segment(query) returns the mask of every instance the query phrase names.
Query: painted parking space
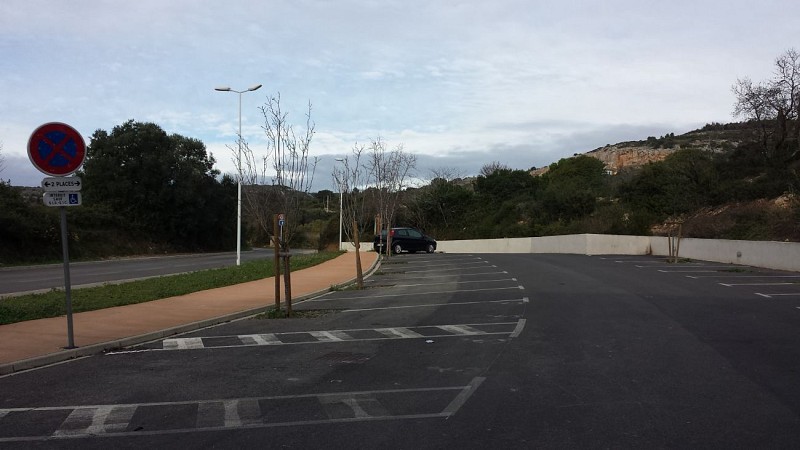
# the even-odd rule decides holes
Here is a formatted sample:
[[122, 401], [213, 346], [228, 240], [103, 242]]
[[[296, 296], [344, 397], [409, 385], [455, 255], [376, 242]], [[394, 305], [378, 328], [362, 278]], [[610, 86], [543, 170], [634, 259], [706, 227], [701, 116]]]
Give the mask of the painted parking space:
[[[181, 386], [172, 392], [196, 393], [182, 400], [123, 402], [89, 400], [69, 406], [34, 406], [0, 409], [0, 442], [14, 442], [103, 438], [127, 439], [145, 435], [166, 439], [171, 435], [340, 424], [375, 421], [438, 420], [453, 417], [487, 378], [479, 374], [487, 372], [499, 351], [526, 332], [525, 310], [530, 301], [518, 279], [482, 257], [402, 254], [380, 268], [381, 274], [369, 277], [366, 290], [339, 290], [294, 305], [296, 310], [333, 310], [337, 312], [309, 320], [243, 320], [106, 354], [101, 361], [86, 359], [85, 364], [96, 364], [97, 386], [114, 386], [114, 366], [123, 372], [149, 374], [148, 367], [156, 373], [172, 374], [197, 367], [197, 374], [190, 377], [197, 386]], [[205, 378], [225, 367], [237, 367], [234, 379], [262, 378], [263, 364], [280, 377], [270, 377], [270, 382], [216, 387], [218, 382]], [[208, 401], [203, 397], [211, 385], [222, 392], [245, 392], [251, 395], [223, 395]], [[98, 399], [128, 397], [111, 390], [97, 394]], [[147, 387], [127, 387], [133, 392], [149, 392]], [[387, 361], [396, 366], [392, 371], [383, 367]], [[168, 379], [185, 379], [179, 375], [163, 375]], [[288, 390], [293, 395], [274, 395]], [[342, 384], [351, 388], [339, 393]], [[402, 389], [386, 388], [400, 384]]]
[[[371, 421], [447, 418], [455, 414], [485, 379], [476, 376], [467, 385], [426, 388], [392, 389], [346, 392], [342, 392], [193, 401], [122, 404], [64, 406], [0, 409], [0, 442], [13, 443], [99, 437], [125, 437], [219, 431]], [[7, 425], [22, 422], [39, 424], [35, 432], [26, 433]], [[177, 428], [163, 418], [172, 415], [184, 415], [183, 426]]]
[[459, 337], [477, 335], [502, 335], [509, 336], [520, 326], [518, 322], [511, 322], [439, 325], [434, 326], [395, 327], [367, 329], [329, 330], [226, 336], [175, 338], [166, 339], [162, 341], [162, 350], [181, 350], [214, 349], [266, 345], [300, 345], [338, 342], [342, 343], [364, 341], [372, 341], [402, 339], [425, 339]]
[[[664, 257], [653, 257], [649, 259], [610, 257], [618, 264], [633, 264], [636, 268], [655, 270], [661, 273], [670, 274], [678, 274], [700, 282], [709, 282], [721, 286], [734, 289], [744, 290], [751, 293], [755, 298], [780, 299], [785, 299], [793, 302], [800, 301], [800, 274], [750, 266], [699, 261], [680, 261], [676, 263], [666, 263]], [[800, 309], [799, 305], [794, 309]]]

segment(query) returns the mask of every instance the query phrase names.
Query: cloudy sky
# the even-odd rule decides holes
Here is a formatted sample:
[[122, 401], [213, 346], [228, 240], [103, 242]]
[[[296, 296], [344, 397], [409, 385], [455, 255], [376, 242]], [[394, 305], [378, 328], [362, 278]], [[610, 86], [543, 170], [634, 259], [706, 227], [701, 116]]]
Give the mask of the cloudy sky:
[[16, 185], [38, 185], [43, 177], [27, 159], [27, 140], [36, 126], [53, 121], [69, 123], [88, 139], [96, 129], [108, 130], [130, 119], [155, 122], [167, 131], [202, 140], [216, 159], [218, 170], [233, 173], [231, 146], [235, 146], [238, 121], [238, 94], [213, 90], [218, 85], [240, 90], [262, 83], [262, 89], [242, 95], [243, 135], [257, 152], [266, 147], [259, 107], [279, 91], [290, 121], [302, 126], [305, 108], [310, 100], [316, 128], [311, 154], [320, 159], [313, 190], [331, 188], [331, 170], [337, 158], [346, 155], [356, 142], [363, 143], [379, 136], [392, 147], [399, 144], [418, 157], [418, 176], [426, 179], [434, 169], [450, 168], [466, 176], [476, 174], [484, 164], [496, 161], [520, 169], [547, 165], [563, 157], [617, 142], [690, 131], [710, 122], [733, 121], [731, 85], [741, 76], [763, 81], [771, 76], [774, 59], [787, 49], [800, 47], [800, 3], [795, 0], [649, 1], [487, 0], [224, 0], [3, 0], [0, 4], [0, 143], [5, 161], [0, 178]]

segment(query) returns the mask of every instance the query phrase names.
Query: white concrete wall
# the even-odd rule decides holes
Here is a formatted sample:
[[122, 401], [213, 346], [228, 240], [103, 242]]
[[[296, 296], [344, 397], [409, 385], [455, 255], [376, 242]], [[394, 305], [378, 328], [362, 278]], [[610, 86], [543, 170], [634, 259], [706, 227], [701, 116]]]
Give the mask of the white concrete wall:
[[679, 257], [710, 261], [748, 265], [783, 270], [800, 271], [800, 243], [788, 242], [762, 241], [717, 240], [685, 238], [680, 241]]
[[[640, 255], [650, 254], [668, 256], [669, 252], [668, 238], [664, 237], [632, 236], [583, 234], [579, 235], [554, 236], [527, 238], [511, 238], [476, 240], [437, 241], [437, 250], [448, 253], [559, 253], [597, 255], [601, 254]], [[786, 242], [719, 240], [685, 238], [680, 241], [679, 257], [699, 260], [748, 265], [783, 270], [800, 271], [800, 243]]]
[[[340, 250], [349, 251], [355, 251], [355, 246], [353, 242], [342, 242], [341, 245]], [[360, 242], [360, 251], [372, 251], [372, 241], [368, 242]]]

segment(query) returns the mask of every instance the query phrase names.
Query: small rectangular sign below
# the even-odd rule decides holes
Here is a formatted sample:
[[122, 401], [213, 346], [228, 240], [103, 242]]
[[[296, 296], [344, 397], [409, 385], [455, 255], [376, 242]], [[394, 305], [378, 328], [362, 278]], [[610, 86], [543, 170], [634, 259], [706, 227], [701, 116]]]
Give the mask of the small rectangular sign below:
[[82, 204], [81, 192], [46, 192], [43, 197], [45, 206], [78, 206]]
[[81, 178], [73, 176], [71, 177], [48, 177], [43, 179], [41, 185], [45, 192], [75, 192], [81, 190]]

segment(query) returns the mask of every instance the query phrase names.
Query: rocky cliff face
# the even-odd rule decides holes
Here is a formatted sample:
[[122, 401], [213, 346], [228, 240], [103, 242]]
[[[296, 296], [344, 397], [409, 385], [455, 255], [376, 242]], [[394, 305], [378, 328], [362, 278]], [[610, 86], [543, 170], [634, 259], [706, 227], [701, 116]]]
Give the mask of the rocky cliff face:
[[646, 146], [629, 146], [617, 144], [618, 145], [612, 145], [587, 153], [587, 155], [597, 158], [605, 164], [606, 171], [610, 174], [615, 174], [625, 167], [635, 167], [662, 160], [679, 149], [679, 147], [667, 148], [653, 148]]
[[[609, 145], [586, 153], [584, 155], [597, 158], [605, 164], [605, 169], [608, 174], [615, 175], [622, 169], [628, 167], [636, 167], [644, 165], [648, 163], [660, 161], [664, 159], [669, 155], [680, 149], [678, 146], [670, 148], [654, 148], [643, 145], [633, 145], [624, 143], [622, 144]], [[549, 167], [541, 167], [530, 172], [532, 176], [539, 176], [549, 171]]]
[[[604, 163], [606, 171], [610, 174], [616, 174], [624, 168], [637, 167], [650, 163], [663, 160], [672, 153], [682, 149], [697, 149], [714, 152], [719, 152], [729, 148], [736, 147], [738, 141], [720, 133], [711, 131], [707, 132], [697, 130], [684, 135], [664, 137], [658, 139], [650, 138], [646, 141], [620, 143], [603, 147], [584, 153], [583, 155], [595, 157]], [[534, 176], [542, 175], [548, 171], [550, 167], [543, 167], [529, 172]]]

